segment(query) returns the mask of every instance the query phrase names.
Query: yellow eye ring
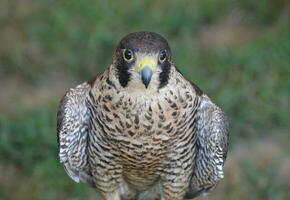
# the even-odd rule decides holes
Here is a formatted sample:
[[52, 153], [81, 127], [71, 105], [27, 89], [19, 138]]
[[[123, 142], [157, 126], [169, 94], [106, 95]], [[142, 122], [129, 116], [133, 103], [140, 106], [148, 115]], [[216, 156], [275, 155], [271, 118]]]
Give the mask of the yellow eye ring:
[[134, 55], [133, 51], [129, 49], [125, 49], [123, 52], [123, 57], [125, 61], [129, 63], [133, 61], [134, 59]]
[[162, 63], [167, 59], [167, 54], [165, 50], [162, 50], [159, 54], [159, 62]]

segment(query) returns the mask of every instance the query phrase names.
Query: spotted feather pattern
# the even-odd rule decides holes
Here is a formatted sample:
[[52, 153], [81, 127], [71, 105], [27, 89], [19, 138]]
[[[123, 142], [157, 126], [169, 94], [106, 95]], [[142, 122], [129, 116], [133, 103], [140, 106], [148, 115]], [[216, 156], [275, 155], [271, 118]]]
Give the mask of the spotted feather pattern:
[[214, 185], [222, 178], [222, 168], [224, 164], [227, 138], [224, 132], [224, 123], [221, 111], [204, 95], [199, 91], [172, 66], [170, 77], [166, 86], [159, 88], [157, 93], [142, 95], [137, 92], [129, 91], [122, 87], [113, 72], [115, 68], [111, 67], [89, 84], [85, 83], [69, 91], [61, 102], [58, 117], [59, 152], [60, 160], [64, 165], [70, 177], [77, 181], [81, 180], [93, 186], [100, 194], [100, 199], [117, 200], [127, 200], [131, 199], [142, 200], [148, 199], [177, 200], [182, 200], [186, 197], [192, 197], [201, 190], [205, 190]]
[[225, 115], [220, 108], [213, 104], [209, 98], [205, 94], [200, 97], [200, 103], [197, 114], [197, 135], [198, 137], [196, 145], [197, 147], [197, 154], [195, 164], [195, 168], [191, 184], [189, 191], [186, 196], [187, 199], [192, 199], [202, 194], [206, 194], [216, 186], [217, 184], [224, 176], [223, 170], [228, 150], [229, 124], [227, 119]]
[[88, 162], [87, 148], [88, 140], [88, 132], [89, 126], [88, 122], [90, 117], [88, 111], [86, 104], [86, 100], [87, 94], [90, 89], [90, 87], [87, 83], [83, 83], [77, 87], [68, 91], [62, 99], [59, 106], [57, 118], [57, 130], [59, 146], [59, 158], [61, 163], [63, 163], [65, 169], [68, 174], [74, 181], [79, 182], [80, 180], [91, 185], [93, 185], [90, 169]]

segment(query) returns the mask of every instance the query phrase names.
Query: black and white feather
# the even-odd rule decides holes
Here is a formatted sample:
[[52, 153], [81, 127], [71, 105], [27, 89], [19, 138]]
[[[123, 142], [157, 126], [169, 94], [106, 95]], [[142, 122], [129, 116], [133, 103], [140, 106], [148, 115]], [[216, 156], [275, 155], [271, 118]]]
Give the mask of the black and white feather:
[[59, 146], [59, 158], [61, 163], [63, 163], [65, 169], [68, 174], [74, 181], [79, 182], [80, 180], [91, 185], [93, 185], [88, 162], [88, 155], [87, 151], [89, 136], [88, 138], [90, 116], [86, 101], [87, 97], [90, 87], [87, 83], [84, 83], [75, 88], [68, 91], [62, 99], [60, 103], [57, 118], [57, 130]]
[[[197, 86], [186, 79], [178, 70], [173, 63], [170, 49], [166, 40], [158, 34], [149, 32], [138, 32], [127, 35], [119, 44], [114, 54], [112, 65], [105, 71], [90, 82], [86, 82], [70, 90], [65, 94], [60, 103], [57, 118], [57, 129], [59, 148], [59, 159], [69, 176], [76, 182], [83, 182], [95, 188], [102, 200], [149, 200], [153, 199], [174, 200], [192, 199], [213, 189], [224, 176], [224, 167], [228, 150], [229, 126], [227, 118], [222, 110], [212, 102], [206, 94]], [[130, 48], [130, 59], [124, 59], [124, 52]], [[146, 73], [139, 72], [146, 67]], [[160, 52], [162, 52], [162, 59], [160, 59]], [[146, 82], [144, 82], [144, 73], [146, 77]]]

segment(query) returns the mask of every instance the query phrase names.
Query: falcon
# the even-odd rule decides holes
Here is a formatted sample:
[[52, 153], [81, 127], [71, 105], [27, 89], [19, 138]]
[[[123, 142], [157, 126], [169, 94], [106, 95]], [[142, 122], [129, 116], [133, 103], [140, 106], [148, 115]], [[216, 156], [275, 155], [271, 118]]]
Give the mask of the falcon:
[[206, 94], [197, 86], [188, 80], [181, 74], [173, 63], [171, 51], [167, 41], [161, 35], [151, 32], [136, 32], [127, 35], [120, 41], [115, 50], [112, 60], [112, 64], [102, 73], [92, 80], [83, 83], [69, 90], [60, 101], [57, 118], [57, 130], [59, 149], [59, 158], [70, 178], [77, 182], [81, 181], [95, 188], [100, 200], [145, 200], [150, 199], [175, 200], [192, 199], [213, 189], [224, 176], [223, 171], [228, 149], [228, 121], [222, 110], [212, 102]]

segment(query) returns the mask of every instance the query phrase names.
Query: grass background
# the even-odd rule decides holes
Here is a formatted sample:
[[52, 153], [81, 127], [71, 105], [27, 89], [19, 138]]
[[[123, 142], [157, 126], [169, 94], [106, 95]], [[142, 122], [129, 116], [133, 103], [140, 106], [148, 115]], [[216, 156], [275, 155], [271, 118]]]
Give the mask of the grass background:
[[290, 99], [290, 5], [288, 0], [262, 0], [258, 1], [246, 0], [237, 1], [219, 0], [174, 1], [170, 0], [123, 1], [73, 0], [0, 0], [0, 7], [0, 199], [10, 200], [19, 199], [28, 200], [41, 199], [45, 200], [64, 199], [72, 200], [85, 199], [95, 199], [94, 190], [70, 180], [58, 161], [56, 137], [56, 110], [58, 102], [67, 89], [89, 79], [106, 68], [110, 63], [113, 50], [119, 40], [126, 34], [133, 31], [144, 30], [157, 32], [166, 37], [171, 45], [175, 62], [181, 71], [198, 85], [220, 106], [225, 110], [231, 122], [231, 135], [229, 156], [226, 165], [226, 177], [210, 195], [199, 199], [246, 199], [253, 200], [264, 199], [279, 200], [290, 199], [290, 126], [289, 121]]

